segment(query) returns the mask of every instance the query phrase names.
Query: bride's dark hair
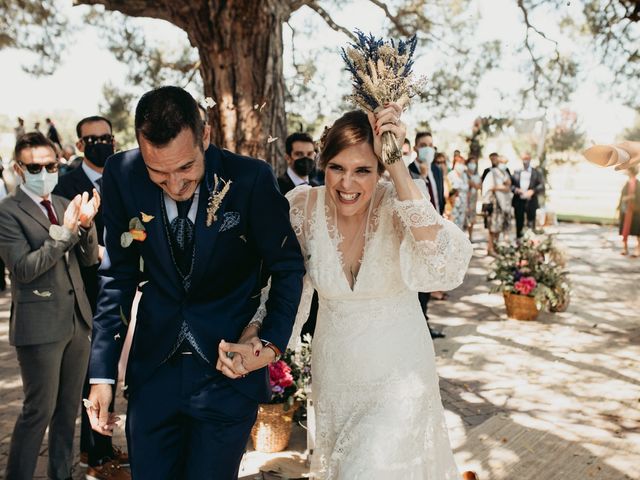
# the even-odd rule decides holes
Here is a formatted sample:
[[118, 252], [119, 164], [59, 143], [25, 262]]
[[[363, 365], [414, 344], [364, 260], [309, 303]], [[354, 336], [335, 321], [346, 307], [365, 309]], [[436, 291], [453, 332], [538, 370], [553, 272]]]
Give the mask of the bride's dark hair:
[[[368, 143], [373, 147], [373, 132], [367, 116], [362, 110], [355, 110], [346, 113], [334, 122], [330, 128], [325, 128], [320, 141], [321, 146], [320, 151], [319, 166], [323, 171], [331, 159], [347, 148], [364, 142]], [[385, 170], [382, 163], [378, 158], [378, 174], [382, 174]]]

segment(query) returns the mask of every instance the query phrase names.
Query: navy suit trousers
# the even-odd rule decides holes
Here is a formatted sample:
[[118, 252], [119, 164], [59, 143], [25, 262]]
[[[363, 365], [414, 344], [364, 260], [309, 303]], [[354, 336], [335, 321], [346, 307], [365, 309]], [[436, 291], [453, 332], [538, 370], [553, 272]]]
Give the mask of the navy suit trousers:
[[234, 380], [228, 380], [194, 354], [182, 354], [178, 353], [158, 368], [151, 378], [131, 393], [128, 404], [127, 432], [132, 478], [136, 480], [236, 480], [240, 464], [250, 432], [257, 416], [258, 402], [240, 393], [229, 384]]

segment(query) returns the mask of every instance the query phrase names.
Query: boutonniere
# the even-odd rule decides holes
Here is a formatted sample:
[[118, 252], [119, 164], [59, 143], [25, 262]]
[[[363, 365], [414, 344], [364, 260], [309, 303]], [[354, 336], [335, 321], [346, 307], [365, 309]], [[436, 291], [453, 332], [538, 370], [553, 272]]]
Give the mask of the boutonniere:
[[209, 227], [218, 219], [216, 215], [224, 198], [227, 194], [232, 183], [231, 179], [226, 181], [214, 174], [214, 178], [213, 187], [210, 192], [208, 201], [206, 225]]
[[[120, 241], [122, 248], [126, 248], [130, 246], [134, 240], [139, 242], [143, 242], [147, 238], [146, 230], [142, 222], [139, 217], [133, 217], [129, 222], [129, 231], [122, 233]], [[153, 217], [152, 217], [146, 221], [150, 221]]]

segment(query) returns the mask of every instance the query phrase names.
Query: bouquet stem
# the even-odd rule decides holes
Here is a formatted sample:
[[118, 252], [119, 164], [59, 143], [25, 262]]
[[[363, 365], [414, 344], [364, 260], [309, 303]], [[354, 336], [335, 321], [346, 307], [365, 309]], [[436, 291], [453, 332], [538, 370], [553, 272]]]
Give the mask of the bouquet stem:
[[384, 165], [390, 165], [398, 161], [402, 158], [402, 152], [400, 147], [395, 136], [392, 132], [387, 131], [383, 132], [381, 141], [382, 151], [382, 160]]

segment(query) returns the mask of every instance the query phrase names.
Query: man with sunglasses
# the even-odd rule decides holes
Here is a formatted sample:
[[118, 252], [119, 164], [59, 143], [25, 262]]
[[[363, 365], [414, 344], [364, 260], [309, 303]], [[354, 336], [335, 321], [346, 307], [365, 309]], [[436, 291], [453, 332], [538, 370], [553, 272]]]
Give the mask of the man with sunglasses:
[[75, 423], [89, 354], [92, 323], [92, 312], [82, 281], [79, 265], [92, 265], [98, 262], [98, 243], [93, 220], [101, 203], [98, 193], [78, 195], [70, 201], [51, 193], [57, 182], [59, 165], [53, 144], [40, 132], [24, 134], [17, 142], [14, 151], [15, 173], [23, 181], [17, 191], [0, 202], [0, 254], [11, 274], [12, 302], [9, 337], [10, 343], [16, 347], [25, 397], [22, 410], [16, 422], [11, 441], [6, 473], [6, 480], [27, 480], [33, 477], [45, 430], [49, 427], [49, 456], [48, 479], [71, 479]]
[[[76, 127], [77, 139], [76, 146], [83, 156], [78, 167], [61, 176], [53, 193], [71, 199], [77, 195], [97, 189], [101, 195], [102, 175], [106, 161], [114, 153], [115, 145], [111, 122], [107, 118], [100, 116], [90, 116], [79, 121]], [[87, 467], [87, 478], [94, 480], [108, 479], [113, 480], [127, 480], [131, 477], [129, 471], [118, 468], [122, 466], [128, 466], [128, 456], [118, 448], [114, 449], [111, 437], [92, 430], [87, 414], [83, 408], [81, 425], [80, 448], [80, 464]], [[95, 314], [98, 289], [98, 264], [80, 268], [87, 295], [93, 312]], [[104, 248], [103, 236], [104, 226], [101, 207], [94, 218], [99, 242], [99, 257], [101, 261]], [[90, 386], [88, 377], [86, 378], [82, 394], [84, 399], [88, 397]], [[115, 384], [113, 387], [115, 399]]]

